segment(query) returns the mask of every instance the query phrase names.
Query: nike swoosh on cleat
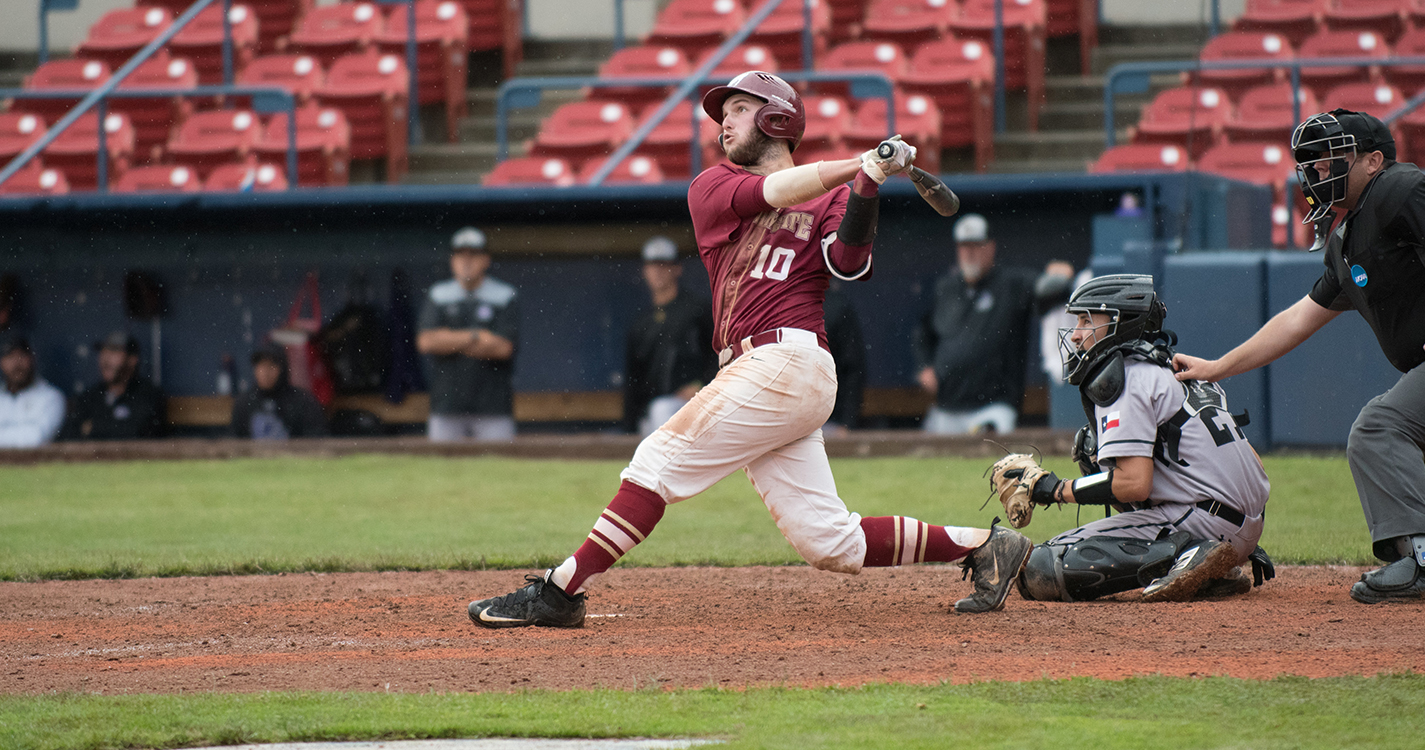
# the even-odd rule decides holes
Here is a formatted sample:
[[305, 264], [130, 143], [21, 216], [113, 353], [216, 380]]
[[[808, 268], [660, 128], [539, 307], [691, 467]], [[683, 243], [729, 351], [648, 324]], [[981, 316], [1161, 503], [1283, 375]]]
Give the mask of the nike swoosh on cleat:
[[992, 558], [993, 568], [993, 574], [988, 577], [988, 581], [991, 586], [997, 586], [1000, 578], [998, 567], [997, 559]]
[[520, 618], [509, 618], [490, 615], [487, 609], [481, 609], [478, 616], [481, 621], [494, 623], [501, 622], [519, 622], [524, 621]]

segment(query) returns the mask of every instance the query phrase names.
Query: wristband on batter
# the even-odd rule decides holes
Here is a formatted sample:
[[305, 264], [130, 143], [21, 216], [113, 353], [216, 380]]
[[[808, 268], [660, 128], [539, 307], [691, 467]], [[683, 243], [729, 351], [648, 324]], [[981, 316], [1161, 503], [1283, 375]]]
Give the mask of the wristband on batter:
[[1119, 502], [1114, 496], [1112, 488], [1113, 468], [1108, 471], [1079, 478], [1073, 481], [1071, 486], [1074, 497], [1074, 502], [1080, 505], [1105, 505], [1114, 504]]
[[874, 240], [878, 220], [879, 206], [878, 185], [863, 172], [858, 172], [854, 180], [851, 192], [848, 197], [846, 212], [837, 230], [837, 237], [844, 244], [850, 246], [858, 246], [870, 244]]

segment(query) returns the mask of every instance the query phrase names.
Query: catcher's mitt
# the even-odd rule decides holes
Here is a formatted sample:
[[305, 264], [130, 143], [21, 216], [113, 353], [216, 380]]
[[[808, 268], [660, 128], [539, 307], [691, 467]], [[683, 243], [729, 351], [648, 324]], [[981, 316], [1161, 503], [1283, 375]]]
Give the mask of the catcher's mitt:
[[1028, 525], [1032, 518], [1036, 484], [1045, 477], [1057, 477], [1051, 472], [1044, 470], [1031, 455], [1011, 453], [998, 461], [991, 467], [991, 486], [998, 494], [1010, 525], [1015, 528], [1022, 528]]

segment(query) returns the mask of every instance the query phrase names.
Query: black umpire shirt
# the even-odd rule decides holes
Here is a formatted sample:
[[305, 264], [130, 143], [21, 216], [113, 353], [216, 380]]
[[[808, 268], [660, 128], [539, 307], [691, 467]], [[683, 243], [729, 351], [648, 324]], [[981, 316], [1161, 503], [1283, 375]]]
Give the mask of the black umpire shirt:
[[1386, 357], [1399, 370], [1406, 373], [1425, 360], [1425, 221], [1425, 175], [1412, 163], [1395, 163], [1386, 168], [1365, 188], [1356, 208], [1347, 215], [1330, 237], [1324, 254], [1325, 270], [1309, 294], [1313, 301], [1334, 311], [1358, 310], [1372, 328]]
[[61, 439], [76, 440], [120, 440], [161, 437], [166, 429], [166, 400], [164, 395], [150, 380], [134, 375], [121, 395], [111, 399], [106, 384], [101, 382], [86, 389], [73, 402], [60, 435]]
[[[454, 354], [430, 357], [430, 413], [444, 415], [513, 415], [512, 380], [513, 360], [487, 360]], [[440, 328], [462, 330], [482, 328], [504, 337], [517, 345], [519, 314], [516, 290], [509, 284], [487, 276], [473, 292], [468, 292], [454, 279], [436, 284], [430, 290], [419, 315], [418, 326], [419, 331]]]
[[707, 384], [717, 372], [717, 356], [712, 350], [713, 322], [710, 301], [681, 292], [668, 304], [648, 310], [634, 322], [627, 334], [624, 397], [624, 429], [635, 433], [652, 399], [674, 393], [690, 383]]
[[997, 401], [1011, 404], [1018, 410], [1023, 398], [1029, 338], [1036, 309], [1035, 283], [1039, 275], [1028, 269], [992, 267], [976, 286], [968, 286], [957, 268], [936, 283], [934, 308], [923, 318], [917, 330], [914, 343], [918, 367], [932, 366], [939, 381], [936, 405], [951, 412], [976, 409]]

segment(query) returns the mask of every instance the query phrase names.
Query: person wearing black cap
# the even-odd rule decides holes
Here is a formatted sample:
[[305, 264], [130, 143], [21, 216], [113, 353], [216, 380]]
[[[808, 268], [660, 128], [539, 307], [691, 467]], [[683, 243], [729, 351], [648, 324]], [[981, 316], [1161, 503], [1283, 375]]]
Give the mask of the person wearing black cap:
[[453, 278], [431, 286], [418, 318], [417, 350], [430, 358], [430, 411], [427, 436], [437, 442], [468, 440], [507, 441], [514, 438], [512, 367], [520, 317], [515, 287], [487, 275], [491, 262], [484, 233], [473, 227], [464, 227], [452, 236], [450, 262]]
[[[1301, 187], [1312, 210], [1305, 221], [1317, 223], [1316, 249], [1324, 249], [1325, 270], [1307, 295], [1268, 321], [1256, 334], [1221, 358], [1209, 361], [1180, 354], [1175, 359], [1178, 380], [1215, 381], [1265, 365], [1290, 351], [1347, 309], [1358, 311], [1369, 324], [1389, 362], [1403, 373], [1396, 385], [1364, 406], [1349, 433], [1347, 455], [1373, 542], [1373, 553], [1388, 565], [1366, 573], [1351, 587], [1351, 597], [1363, 603], [1425, 599], [1425, 366], [1425, 248], [1425, 175], [1413, 164], [1395, 162], [1396, 148], [1388, 127], [1372, 115], [1340, 109], [1312, 116], [1296, 128], [1291, 139]], [[1331, 227], [1337, 211], [1345, 212], [1333, 231]]]
[[74, 401], [61, 432], [61, 438], [68, 440], [116, 440], [161, 437], [166, 429], [166, 400], [162, 391], [149, 380], [138, 375], [140, 348], [137, 340], [124, 331], [115, 330], [95, 344], [100, 381], [82, 392]]
[[236, 437], [266, 440], [325, 436], [328, 432], [326, 417], [321, 405], [310, 392], [293, 386], [289, 380], [287, 355], [284, 347], [269, 343], [256, 349], [251, 356], [255, 387], [253, 391], [238, 397], [233, 406], [231, 429]]
[[624, 429], [646, 437], [663, 424], [717, 373], [717, 358], [710, 345], [713, 332], [712, 307], [708, 300], [683, 292], [680, 287], [682, 269], [676, 244], [664, 236], [654, 236], [642, 248], [643, 277], [654, 306], [638, 318], [627, 332], [624, 391]]
[[51, 442], [59, 431], [65, 413], [65, 397], [58, 389], [37, 376], [33, 352], [27, 339], [17, 332], [0, 337], [0, 373], [3, 377], [5, 388], [0, 391], [0, 448], [31, 448]]

